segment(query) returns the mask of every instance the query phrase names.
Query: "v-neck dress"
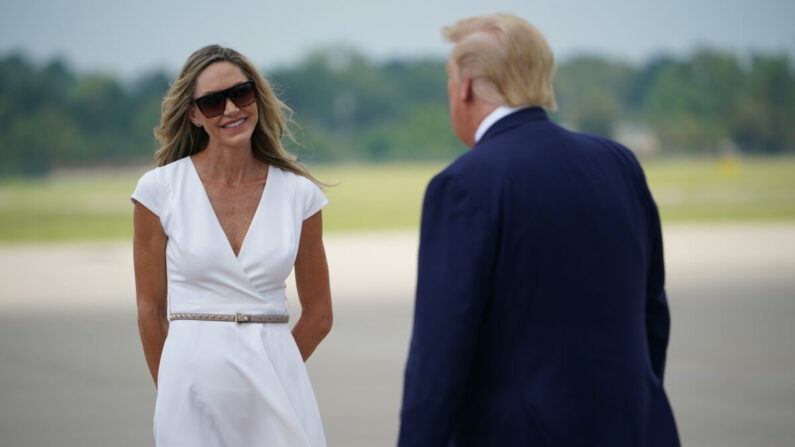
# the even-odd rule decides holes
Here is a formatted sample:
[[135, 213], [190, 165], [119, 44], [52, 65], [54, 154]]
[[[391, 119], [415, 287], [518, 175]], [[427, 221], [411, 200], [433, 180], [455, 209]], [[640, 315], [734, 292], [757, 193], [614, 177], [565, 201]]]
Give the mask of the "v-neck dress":
[[[155, 440], [158, 447], [283, 446], [325, 446], [325, 438], [318, 408], [306, 369], [287, 324], [222, 322], [187, 320], [171, 321], [160, 361], [154, 423]], [[285, 283], [295, 261], [303, 221], [328, 203], [321, 191], [308, 179], [271, 166], [263, 193], [237, 257], [222, 229], [191, 159], [187, 157], [144, 173], [131, 197], [157, 215], [167, 237], [166, 256], [169, 313], [262, 314], [287, 315]]]

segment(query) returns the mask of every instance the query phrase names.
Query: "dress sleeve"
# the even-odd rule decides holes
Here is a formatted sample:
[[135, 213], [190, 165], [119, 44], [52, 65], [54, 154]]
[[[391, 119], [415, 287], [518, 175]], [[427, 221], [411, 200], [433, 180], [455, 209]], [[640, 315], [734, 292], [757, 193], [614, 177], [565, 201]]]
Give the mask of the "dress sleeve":
[[305, 220], [315, 214], [325, 206], [329, 202], [325, 196], [321, 191], [318, 186], [308, 179], [303, 177], [301, 177], [304, 195], [303, 200], [303, 219]]
[[161, 211], [160, 207], [161, 203], [161, 193], [158, 180], [158, 176], [156, 170], [150, 170], [143, 175], [139, 180], [135, 189], [131, 196], [131, 200], [138, 202], [144, 206], [157, 216], [161, 216]]

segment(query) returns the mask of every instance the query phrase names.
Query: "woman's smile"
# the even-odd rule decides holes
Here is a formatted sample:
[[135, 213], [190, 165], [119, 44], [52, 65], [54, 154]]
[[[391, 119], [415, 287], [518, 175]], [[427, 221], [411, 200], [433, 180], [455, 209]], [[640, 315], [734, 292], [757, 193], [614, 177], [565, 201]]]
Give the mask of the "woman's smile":
[[240, 118], [233, 121], [228, 122], [220, 126], [222, 128], [230, 130], [235, 130], [241, 127], [247, 120], [247, 118]]

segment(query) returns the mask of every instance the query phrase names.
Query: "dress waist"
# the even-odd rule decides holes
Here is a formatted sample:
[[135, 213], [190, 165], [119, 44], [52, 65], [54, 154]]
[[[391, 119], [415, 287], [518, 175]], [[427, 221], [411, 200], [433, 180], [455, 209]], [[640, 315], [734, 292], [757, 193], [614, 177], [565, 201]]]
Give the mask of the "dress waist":
[[240, 302], [232, 300], [223, 303], [220, 299], [196, 301], [183, 299], [171, 296], [169, 298], [169, 313], [173, 314], [180, 313], [225, 314], [229, 314], [276, 315], [287, 315], [288, 311], [286, 298], [282, 295], [280, 299], [270, 299], [259, 301], [249, 300], [251, 301]]

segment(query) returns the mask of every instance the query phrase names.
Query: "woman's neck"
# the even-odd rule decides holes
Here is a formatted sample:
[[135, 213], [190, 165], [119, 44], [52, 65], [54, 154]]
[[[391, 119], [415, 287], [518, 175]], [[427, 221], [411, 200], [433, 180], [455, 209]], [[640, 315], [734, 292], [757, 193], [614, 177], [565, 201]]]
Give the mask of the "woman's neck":
[[202, 180], [217, 183], [224, 183], [231, 186], [261, 180], [267, 168], [267, 164], [261, 162], [254, 157], [251, 145], [232, 147], [208, 144], [207, 148], [192, 156], [194, 163], [198, 165]]

